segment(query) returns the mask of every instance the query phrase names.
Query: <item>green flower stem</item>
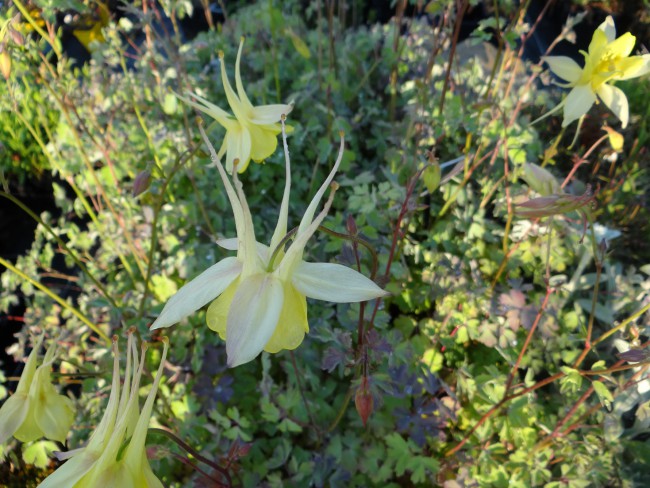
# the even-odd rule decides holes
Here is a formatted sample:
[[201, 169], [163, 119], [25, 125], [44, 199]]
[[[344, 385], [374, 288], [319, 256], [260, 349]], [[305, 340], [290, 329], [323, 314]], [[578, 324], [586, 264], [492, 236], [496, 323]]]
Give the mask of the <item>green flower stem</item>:
[[334, 420], [327, 430], [328, 433], [331, 433], [341, 421], [347, 409], [347, 407], [352, 397], [352, 389], [349, 389], [344, 399], [343, 404]]
[[70, 304], [41, 283], [30, 277], [1, 257], [0, 258], [0, 264], [30, 283], [61, 305], [61, 306], [69, 311], [85, 324], [107, 343], [107, 345], [110, 345], [112, 341], [101, 329], [91, 321], [78, 309]]
[[119, 308], [119, 306], [105, 288], [99, 280], [95, 278], [93, 274], [89, 271], [85, 265], [78, 257], [74, 251], [69, 248], [66, 244], [53, 230], [53, 229], [19, 200], [13, 196], [0, 190], [0, 196], [6, 198], [11, 201], [19, 207], [48, 232], [56, 241], [59, 246], [65, 250], [75, 263], [88, 277], [92, 281], [114, 308]]
[[228, 486], [232, 486], [232, 481], [228, 471], [215, 462], [203, 456], [191, 446], [186, 443], [169, 430], [158, 428], [149, 428], [149, 432], [162, 435], [168, 438], [178, 445], [182, 449], [190, 454], [199, 461], [211, 467], [220, 473], [227, 481]]
[[215, 487], [220, 487], [224, 486], [228, 487], [232, 486], [229, 484], [225, 484], [214, 478], [209, 474], [194, 463], [188, 458], [172, 451], [168, 452], [173, 456], [180, 462], [190, 467], [197, 472], [210, 481], [215, 484]]
[[610, 336], [620, 330], [624, 328], [629, 324], [650, 310], [650, 302], [626, 319], [619, 324], [603, 334], [591, 344], [592, 348], [609, 337]]

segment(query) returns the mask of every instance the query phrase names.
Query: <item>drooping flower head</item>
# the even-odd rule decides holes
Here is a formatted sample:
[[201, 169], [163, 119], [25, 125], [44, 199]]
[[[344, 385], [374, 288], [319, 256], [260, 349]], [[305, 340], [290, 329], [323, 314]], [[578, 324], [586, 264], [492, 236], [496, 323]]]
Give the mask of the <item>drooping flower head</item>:
[[342, 133], [338, 157], [330, 173], [313, 198], [303, 216], [291, 243], [285, 250], [291, 180], [289, 152], [284, 138], [286, 181], [278, 221], [269, 246], [257, 242], [251, 214], [241, 185], [234, 171], [232, 183], [202, 128], [200, 128], [204, 140], [210, 149], [213, 160], [220, 174], [233, 210], [237, 235], [236, 239], [226, 239], [218, 242], [223, 248], [237, 251], [237, 256], [225, 258], [182, 287], [167, 303], [160, 315], [152, 325], [152, 329], [171, 326], [211, 301], [207, 314], [208, 326], [217, 332], [226, 342], [228, 366], [232, 367], [251, 361], [262, 351], [274, 353], [284, 349], [295, 349], [302, 341], [308, 329], [306, 297], [340, 303], [364, 301], [388, 295], [378, 285], [355, 270], [334, 263], [311, 263], [303, 260], [305, 246], [325, 218], [331, 206], [336, 186], [321, 211], [316, 215], [319, 204], [331, 183], [342, 160], [344, 142]]
[[167, 338], [163, 339], [163, 350], [159, 367], [142, 411], [139, 406], [139, 388], [144, 366], [147, 343], [142, 344], [142, 353], [139, 357], [132, 331], [130, 331], [127, 346], [127, 357], [123, 386], [120, 385], [119, 351], [117, 337], [113, 337], [113, 350], [114, 358], [112, 382], [108, 404], [102, 418], [85, 447], [65, 453], [60, 459], [69, 459], [40, 484], [39, 488], [83, 488], [106, 487], [135, 488], [162, 488], [162, 484], [152, 471], [145, 450], [146, 435], [168, 348]]
[[594, 32], [587, 52], [581, 51], [586, 62], [582, 68], [570, 58], [565, 56], [550, 56], [543, 58], [553, 73], [568, 82], [565, 86], [572, 88], [565, 100], [549, 113], [562, 108], [564, 113], [563, 127], [580, 118], [600, 99], [621, 120], [623, 129], [627, 126], [629, 115], [628, 102], [624, 92], [610, 83], [642, 76], [650, 72], [650, 54], [639, 56], [630, 56], [636, 41], [635, 36], [628, 32], [617, 38], [614, 22], [610, 15]]
[[58, 393], [52, 383], [51, 376], [51, 368], [57, 356], [57, 346], [55, 340], [48, 348], [40, 366], [38, 366], [38, 355], [45, 335], [41, 335], [36, 341], [20, 379], [16, 391], [0, 408], [0, 445], [12, 436], [23, 442], [30, 442], [44, 437], [64, 443], [74, 419], [74, 408], [71, 399]]
[[279, 122], [282, 115], [287, 115], [294, 108], [289, 104], [277, 104], [258, 106], [253, 106], [245, 92], [240, 73], [240, 63], [244, 40], [242, 36], [236, 60], [235, 73], [236, 93], [230, 83], [226, 71], [223, 52], [219, 52], [222, 80], [226, 96], [234, 117], [228, 113], [204, 98], [194, 93], [189, 94], [191, 99], [178, 95], [180, 99], [217, 120], [226, 130], [226, 134], [218, 154], [220, 158], [226, 153], [226, 169], [232, 174], [235, 159], [238, 161], [237, 170], [241, 173], [245, 171], [251, 159], [259, 163], [274, 153], [277, 147], [277, 137], [281, 130]]
[[525, 163], [521, 177], [533, 191], [539, 194], [539, 196], [519, 204], [515, 205], [514, 212], [518, 217], [530, 219], [548, 217], [569, 213], [575, 211], [588, 212], [594, 200], [594, 196], [589, 188], [583, 195], [573, 195], [565, 192], [560, 183], [549, 171], [533, 163]]

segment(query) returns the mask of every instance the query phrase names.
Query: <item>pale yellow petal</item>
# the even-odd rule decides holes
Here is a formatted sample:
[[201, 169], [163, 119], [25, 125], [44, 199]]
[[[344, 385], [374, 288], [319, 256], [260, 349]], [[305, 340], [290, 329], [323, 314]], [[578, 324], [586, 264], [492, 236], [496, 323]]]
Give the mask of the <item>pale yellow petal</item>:
[[315, 299], [339, 303], [349, 303], [370, 300], [376, 298], [388, 296], [390, 294], [383, 290], [374, 282], [357, 271], [345, 266], [334, 263], [311, 263], [303, 261], [296, 268], [291, 278], [294, 286], [302, 294]]
[[543, 58], [553, 73], [559, 77], [570, 82], [576, 82], [580, 77], [582, 73], [582, 68], [571, 58], [564, 56], [549, 56]]
[[247, 128], [240, 124], [236, 130], [228, 131], [225, 142], [227, 147], [226, 154], [226, 169], [229, 173], [233, 173], [234, 163], [238, 159], [237, 170], [240, 173], [246, 170], [250, 161], [250, 157], [252, 145], [251, 135]]
[[28, 399], [26, 393], [16, 393], [5, 401], [0, 410], [0, 445], [4, 444], [16, 431], [23, 423], [28, 413]]
[[284, 288], [281, 281], [273, 275], [265, 273], [258, 273], [250, 276], [242, 281], [232, 301], [227, 319], [226, 336], [227, 363], [229, 367], [235, 367], [255, 359], [264, 348], [274, 333], [283, 307], [284, 295]]
[[221, 68], [222, 81], [224, 86], [224, 90], [229, 104], [235, 116], [240, 122], [240, 123], [247, 119], [247, 108], [241, 101], [232, 88], [227, 75], [223, 53], [219, 53]]
[[[273, 124], [279, 122], [283, 114], [284, 115], [288, 115], [293, 108], [293, 105], [287, 104], [275, 104], [269, 105], [257, 106], [252, 109], [250, 120], [253, 123], [260, 125], [264, 125]], [[280, 130], [278, 127], [278, 133]]]
[[257, 162], [260, 162], [272, 155], [276, 150], [278, 143], [276, 133], [264, 129], [255, 125], [251, 125], [247, 128], [249, 129], [252, 143], [251, 147], [250, 158]]
[[572, 89], [566, 98], [564, 104], [564, 117], [562, 127], [566, 127], [572, 122], [578, 119], [588, 112], [591, 107], [596, 100], [596, 96], [589, 85], [578, 85]]
[[621, 73], [615, 79], [624, 80], [644, 76], [650, 73], [650, 54], [646, 54], [641, 56], [634, 56], [619, 60], [615, 64], [615, 69]]
[[42, 365], [36, 372], [30, 393], [32, 399], [31, 404], [34, 414], [34, 418], [44, 437], [64, 443], [74, 420], [74, 408], [71, 400], [67, 397], [58, 394], [51, 381], [50, 365]]
[[244, 40], [245, 38], [242, 36], [240, 40], [240, 44], [238, 50], [236, 61], [235, 70], [235, 79], [238, 97], [244, 109], [247, 114], [253, 110], [253, 106], [248, 97], [244, 89], [242, 81], [240, 72], [241, 56], [243, 48]]
[[302, 342], [305, 335], [309, 330], [307, 318], [307, 305], [305, 296], [300, 293], [293, 285], [287, 282], [284, 286], [284, 303], [277, 326], [273, 335], [264, 348], [265, 352], [276, 353], [285, 349], [292, 350], [298, 347]]
[[241, 280], [238, 278], [216, 299], [210, 304], [206, 313], [206, 321], [209, 328], [218, 333], [222, 340], [226, 340], [226, 328], [228, 313], [234, 296]]
[[617, 39], [610, 43], [607, 47], [607, 53], [614, 58], [618, 57], [622, 58], [626, 57], [630, 55], [633, 49], [636, 42], [636, 38], [629, 32], [624, 34]]
[[215, 264], [187, 283], [168, 300], [163, 310], [151, 327], [152, 330], [170, 326], [180, 321], [217, 297], [237, 278], [242, 268], [241, 263], [234, 257], [227, 257]]
[[236, 121], [228, 113], [197, 94], [191, 93], [188, 95], [198, 100], [198, 103], [188, 98], [182, 96], [174, 92], [177, 97], [185, 103], [217, 120], [225, 129], [232, 129]]
[[600, 57], [608, 45], [609, 41], [605, 32], [597, 29], [594, 33], [590, 44], [588, 50], [589, 56], [593, 58], [600, 58]]
[[623, 91], [616, 87], [605, 84], [602, 84], [597, 93], [600, 98], [615, 115], [621, 120], [622, 128], [627, 127], [629, 116], [629, 110], [628, 101]]
[[604, 22], [599, 25], [598, 30], [602, 31], [605, 35], [608, 42], [613, 42], [616, 37], [616, 31], [614, 21], [612, 16], [607, 16]]

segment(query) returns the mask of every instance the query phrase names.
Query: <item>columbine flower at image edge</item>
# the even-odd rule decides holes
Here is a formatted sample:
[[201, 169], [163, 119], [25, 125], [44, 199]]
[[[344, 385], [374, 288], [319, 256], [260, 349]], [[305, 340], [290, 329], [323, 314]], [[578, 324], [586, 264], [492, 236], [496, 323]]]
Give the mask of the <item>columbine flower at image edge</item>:
[[51, 367], [57, 355], [57, 346], [55, 340], [48, 348], [41, 365], [37, 367], [38, 355], [44, 338], [42, 334], [35, 342], [14, 394], [7, 399], [0, 409], [0, 444], [4, 443], [12, 436], [23, 442], [30, 442], [44, 437], [64, 443], [74, 419], [74, 408], [71, 399], [58, 393], [52, 383], [51, 376]]
[[219, 152], [219, 158], [226, 154], [226, 169], [232, 174], [235, 159], [238, 160], [237, 168], [240, 173], [244, 172], [252, 159], [256, 162], [260, 162], [273, 154], [277, 147], [277, 137], [281, 130], [279, 122], [282, 115], [287, 115], [294, 108], [289, 104], [277, 104], [257, 106], [253, 106], [245, 92], [240, 73], [240, 63], [244, 39], [242, 36], [236, 60], [235, 71], [236, 94], [231, 85], [226, 72], [223, 52], [219, 52], [222, 80], [226, 96], [229, 104], [234, 114], [234, 118], [228, 113], [204, 98], [194, 93], [189, 94], [191, 99], [178, 95], [180, 99], [218, 121], [226, 130], [226, 134]]
[[[291, 178], [289, 157], [285, 142], [286, 182], [277, 225], [268, 247], [256, 241], [252, 218], [241, 184], [233, 172], [234, 186], [230, 181], [214, 149], [209, 145], [233, 209], [237, 234], [237, 238], [220, 241], [220, 245], [226, 249], [237, 251], [237, 257], [226, 257], [185, 285], [168, 301], [160, 315], [152, 325], [152, 329], [171, 326], [211, 301], [207, 313], [208, 326], [226, 341], [228, 367], [232, 367], [251, 361], [263, 351], [274, 353], [284, 349], [294, 350], [302, 341], [308, 329], [306, 297], [340, 303], [358, 302], [384, 296], [388, 294], [372, 281], [353, 269], [334, 263], [313, 263], [302, 260], [305, 246], [327, 214], [332, 202], [334, 190], [330, 195], [321, 212], [314, 217], [321, 200], [331, 183], [342, 159], [344, 145], [342, 136], [340, 148], [335, 165], [307, 208], [291, 244], [285, 251]], [[210, 144], [201, 128], [205, 143]]]
[[114, 357], [113, 376], [108, 403], [102, 418], [85, 446], [63, 454], [58, 458], [68, 460], [41, 483], [38, 488], [85, 488], [108, 487], [131, 488], [163, 488], [162, 484], [153, 472], [146, 455], [145, 444], [150, 418], [168, 349], [168, 342], [165, 338], [159, 367], [143, 408], [139, 409], [139, 394], [140, 382], [144, 367], [147, 344], [143, 344], [142, 353], [139, 359], [132, 329], [129, 333], [127, 348], [127, 358], [123, 385], [120, 381], [119, 350], [116, 337], [113, 338], [113, 351]]
[[607, 83], [639, 77], [650, 73], [650, 54], [639, 56], [630, 56], [635, 44], [636, 38], [629, 32], [624, 34], [617, 39], [613, 18], [609, 15], [594, 33], [587, 52], [581, 51], [586, 61], [582, 68], [570, 58], [565, 56], [550, 56], [543, 58], [553, 73], [568, 82], [565, 86], [572, 88], [567, 97], [546, 116], [563, 107], [564, 120], [562, 124], [563, 128], [586, 114], [593, 104], [599, 99], [621, 120], [623, 129], [627, 126], [629, 115], [628, 101], [622, 90]]

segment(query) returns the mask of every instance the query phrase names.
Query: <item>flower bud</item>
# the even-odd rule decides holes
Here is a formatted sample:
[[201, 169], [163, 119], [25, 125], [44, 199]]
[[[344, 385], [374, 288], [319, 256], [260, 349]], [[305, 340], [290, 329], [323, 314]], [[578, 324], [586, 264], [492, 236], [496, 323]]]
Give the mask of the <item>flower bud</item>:
[[346, 227], [349, 234], [353, 236], [357, 236], [358, 234], [358, 230], [355, 219], [354, 218], [351, 214], [349, 214], [346, 220]]
[[147, 168], [139, 173], [134, 180], [132, 192], [133, 198], [138, 196], [148, 189], [151, 182], [151, 171]]
[[10, 76], [11, 72], [11, 66], [12, 62], [9, 53], [5, 50], [0, 51], [0, 71], [5, 79], [8, 80]]
[[363, 376], [361, 380], [361, 384], [357, 390], [355, 396], [355, 406], [362, 420], [364, 427], [366, 427], [368, 419], [373, 411], [374, 405], [374, 400], [370, 390], [368, 378], [367, 376]]
[[37, 367], [38, 356], [43, 340], [43, 335], [37, 339], [30, 355], [15, 392], [0, 408], [0, 445], [12, 436], [23, 442], [30, 442], [43, 437], [64, 443], [74, 419], [74, 410], [72, 402], [68, 397], [58, 394], [51, 381], [51, 366], [55, 359], [56, 353], [56, 343], [51, 344], [48, 349], [41, 365]]
[[589, 189], [584, 195], [578, 196], [567, 194], [555, 194], [532, 199], [516, 206], [514, 211], [517, 216], [527, 218], [539, 218], [562, 214], [581, 209], [593, 202], [594, 198]]
[[610, 127], [606, 126], [602, 128], [607, 132], [608, 136], [609, 142], [613, 150], [617, 152], [621, 152], [623, 148], [624, 142], [624, 136]]
[[523, 173], [522, 178], [532, 190], [544, 197], [549, 195], [561, 193], [561, 188], [559, 183], [555, 177], [547, 170], [533, 163], [525, 163], [523, 167]]

